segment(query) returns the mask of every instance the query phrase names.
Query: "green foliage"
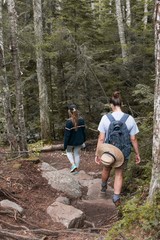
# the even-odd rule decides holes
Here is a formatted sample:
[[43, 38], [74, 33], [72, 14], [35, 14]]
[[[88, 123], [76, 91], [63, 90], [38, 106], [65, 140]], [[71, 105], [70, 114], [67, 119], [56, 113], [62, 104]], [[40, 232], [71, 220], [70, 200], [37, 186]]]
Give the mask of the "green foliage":
[[[139, 239], [150, 240], [148, 239], [156, 240], [158, 236], [160, 228], [160, 202], [157, 197], [157, 199], [155, 199], [153, 203], [147, 202], [149, 201], [143, 202], [140, 197], [134, 197], [125, 204], [122, 210], [122, 214], [123, 216], [121, 220], [117, 222], [111, 230], [109, 230], [106, 236], [106, 240], [111, 240], [115, 239], [122, 234], [123, 234], [124, 238], [128, 239], [139, 240]], [[135, 233], [136, 230], [136, 235]]]
[[141, 158], [141, 163], [138, 165], [135, 164], [135, 155], [134, 153], [132, 154], [128, 163], [127, 169], [125, 172], [125, 176], [123, 189], [124, 195], [131, 195], [139, 192], [143, 188], [145, 189], [149, 184], [151, 178], [152, 166], [152, 160], [151, 162], [152, 156], [152, 138], [153, 124], [153, 120], [152, 113], [148, 114], [145, 118], [137, 118], [137, 124], [138, 122], [140, 132], [138, 134], [139, 149]]
[[43, 142], [41, 141], [37, 141], [36, 143], [28, 144], [29, 150], [29, 151], [33, 152], [36, 156], [39, 156], [40, 153], [42, 148], [43, 148]]
[[[153, 113], [152, 111], [147, 115], [146, 113], [146, 117], [141, 119], [140, 117], [140, 119], [141, 123], [139, 127], [140, 129], [139, 137], [140, 145], [140, 151], [142, 158], [143, 156], [143, 161], [146, 162], [150, 161], [152, 154], [152, 149], [153, 131]], [[150, 110], [148, 109], [146, 109], [146, 112]]]
[[136, 101], [139, 102], [141, 105], [142, 103], [145, 107], [146, 104], [148, 108], [148, 106], [153, 106], [154, 95], [150, 87], [150, 86], [143, 84], [137, 84], [135, 88], [135, 89], [132, 94], [135, 98], [135, 103]]
[[130, 159], [130, 161], [128, 164], [128, 166], [124, 176], [124, 182], [122, 192], [124, 196], [130, 197], [135, 194], [137, 194], [143, 189], [145, 190], [149, 184], [151, 176], [152, 168], [152, 162], [150, 161], [142, 162], [139, 166], [135, 165], [134, 159]]
[[[44, 60], [45, 75], [48, 87], [48, 95], [50, 111], [51, 125], [55, 136], [57, 135], [62, 141], [62, 125], [66, 117], [65, 113], [67, 104], [71, 102], [76, 102], [80, 107], [81, 112], [85, 118], [88, 125], [94, 125], [98, 123], [101, 116], [100, 113], [106, 111], [105, 106], [113, 90], [120, 89], [126, 106], [125, 110], [137, 117], [150, 118], [149, 114], [153, 113], [153, 105], [152, 96], [154, 83], [152, 79], [154, 75], [154, 32], [152, 20], [154, 2], [149, 1], [148, 22], [147, 27], [144, 31], [143, 19], [144, 11], [144, 1], [131, 0], [131, 9], [132, 23], [130, 28], [125, 25], [125, 11], [124, 16], [125, 35], [127, 43], [128, 57], [128, 62], [124, 66], [121, 55], [121, 48], [115, 11], [115, 1], [101, 0], [103, 1], [94, 1], [94, 9], [91, 8], [91, 2], [83, 0], [78, 1], [72, 0], [53, 1], [49, 0], [44, 0], [42, 4], [44, 40], [42, 45]], [[33, 17], [33, 8], [31, 0], [24, 1], [16, 0], [15, 2], [18, 15], [18, 39], [21, 64], [22, 78], [24, 89], [24, 104], [27, 130], [37, 131], [40, 127], [39, 118], [39, 107], [38, 84], [36, 76], [36, 62], [34, 38]], [[10, 43], [10, 32], [8, 22], [8, 14], [5, 4], [3, 15], [5, 47], [5, 54], [7, 65], [7, 74], [11, 93], [12, 111], [15, 116], [15, 85], [13, 75], [12, 61], [11, 54], [9, 47]], [[143, 133], [147, 132], [147, 127], [143, 126]]]

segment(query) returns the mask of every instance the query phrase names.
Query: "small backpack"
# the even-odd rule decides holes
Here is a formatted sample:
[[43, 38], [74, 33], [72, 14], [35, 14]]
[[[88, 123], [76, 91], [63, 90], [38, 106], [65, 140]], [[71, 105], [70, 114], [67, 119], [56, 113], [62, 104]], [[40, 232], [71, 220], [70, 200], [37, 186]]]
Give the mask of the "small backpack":
[[123, 154], [125, 159], [128, 159], [131, 152], [131, 143], [130, 138], [129, 131], [125, 123], [129, 116], [128, 114], [124, 114], [121, 119], [117, 121], [113, 116], [112, 114], [107, 114], [107, 116], [110, 121], [110, 123], [108, 131], [108, 137], [106, 141], [106, 143], [112, 144], [113, 145], [117, 147], [121, 150]]

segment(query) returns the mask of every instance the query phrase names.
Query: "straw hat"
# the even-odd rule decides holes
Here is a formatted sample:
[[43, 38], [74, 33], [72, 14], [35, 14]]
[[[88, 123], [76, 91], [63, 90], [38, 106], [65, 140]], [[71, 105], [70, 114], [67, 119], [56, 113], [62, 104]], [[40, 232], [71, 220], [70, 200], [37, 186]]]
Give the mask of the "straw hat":
[[102, 158], [101, 159], [102, 164], [104, 164], [106, 166], [110, 166], [116, 168], [120, 167], [123, 164], [124, 160], [124, 156], [120, 149], [116, 147], [113, 145], [105, 143], [99, 145], [97, 153], [98, 157]]

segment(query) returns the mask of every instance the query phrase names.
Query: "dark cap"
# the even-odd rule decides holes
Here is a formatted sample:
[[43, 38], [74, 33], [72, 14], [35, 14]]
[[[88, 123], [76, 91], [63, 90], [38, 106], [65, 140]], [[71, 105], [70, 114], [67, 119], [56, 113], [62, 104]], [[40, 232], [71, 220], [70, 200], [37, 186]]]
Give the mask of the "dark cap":
[[70, 104], [68, 107], [69, 110], [74, 111], [72, 110], [77, 109], [77, 106], [74, 104]]

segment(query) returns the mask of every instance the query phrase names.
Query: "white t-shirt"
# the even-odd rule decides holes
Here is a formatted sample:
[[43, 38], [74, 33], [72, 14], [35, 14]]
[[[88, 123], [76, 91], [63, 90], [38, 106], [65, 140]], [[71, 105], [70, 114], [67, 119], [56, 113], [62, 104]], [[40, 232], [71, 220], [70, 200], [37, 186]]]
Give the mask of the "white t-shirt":
[[[108, 135], [108, 131], [110, 123], [110, 121], [107, 116], [106, 114], [101, 118], [98, 128], [99, 132], [105, 133], [105, 140], [107, 139]], [[139, 131], [138, 127], [134, 119], [130, 114], [128, 118], [126, 121], [127, 122], [125, 122], [130, 134], [130, 136], [132, 136], [136, 135]], [[116, 120], [120, 120], [122, 117], [124, 113], [125, 112], [119, 111], [121, 112], [112, 112], [112, 114], [115, 119]]]

